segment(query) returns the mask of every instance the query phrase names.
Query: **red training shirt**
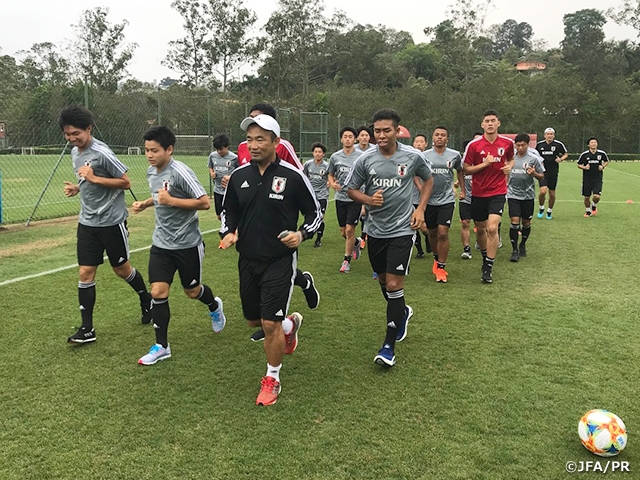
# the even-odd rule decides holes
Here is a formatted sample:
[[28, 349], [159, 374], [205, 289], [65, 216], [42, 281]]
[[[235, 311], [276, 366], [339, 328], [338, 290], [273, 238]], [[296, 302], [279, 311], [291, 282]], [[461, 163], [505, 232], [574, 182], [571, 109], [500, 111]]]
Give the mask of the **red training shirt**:
[[[276, 153], [281, 160], [286, 162], [301, 170], [304, 168], [297, 156], [294, 148], [290, 142], [281, 138], [280, 142], [276, 148]], [[240, 166], [250, 162], [251, 158], [248, 149], [246, 140], [238, 145], [238, 149], [237, 153], [238, 157], [238, 161]]]
[[499, 135], [493, 143], [489, 142], [484, 135], [473, 140], [468, 144], [464, 153], [463, 162], [469, 165], [477, 165], [482, 163], [489, 153], [494, 156], [494, 163], [473, 175], [472, 180], [472, 197], [488, 197], [507, 194], [507, 183], [505, 173], [500, 169], [505, 166], [506, 161], [511, 160], [514, 156], [514, 142], [507, 137]]

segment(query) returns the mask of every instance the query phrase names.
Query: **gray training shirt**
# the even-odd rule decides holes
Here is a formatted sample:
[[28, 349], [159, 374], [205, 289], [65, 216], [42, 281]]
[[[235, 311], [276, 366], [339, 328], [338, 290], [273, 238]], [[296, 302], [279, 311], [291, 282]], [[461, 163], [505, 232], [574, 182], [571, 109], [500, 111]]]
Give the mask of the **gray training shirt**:
[[81, 206], [79, 216], [79, 223], [86, 226], [95, 227], [105, 227], [117, 225], [125, 221], [128, 216], [125, 200], [125, 190], [109, 188], [89, 182], [77, 175], [78, 169], [84, 166], [90, 166], [93, 170], [94, 175], [105, 178], [121, 178], [129, 169], [120, 162], [108, 146], [104, 143], [94, 138], [89, 145], [81, 154], [76, 146], [71, 150], [71, 159], [78, 183]]
[[327, 200], [329, 196], [328, 177], [328, 171], [329, 163], [324, 159], [318, 164], [312, 159], [304, 163], [303, 168], [304, 174], [308, 177], [318, 200]]
[[435, 206], [440, 206], [449, 204], [455, 202], [455, 192], [453, 188], [454, 176], [454, 171], [462, 171], [462, 162], [460, 152], [446, 147], [442, 154], [439, 154], [432, 148], [423, 152], [423, 156], [427, 159], [431, 166], [434, 182], [433, 190], [428, 205]]
[[238, 157], [235, 153], [230, 152], [222, 158], [216, 151], [209, 154], [208, 163], [208, 168], [214, 170], [216, 175], [214, 179], [214, 193], [224, 195], [226, 189], [222, 187], [222, 179], [224, 175], [229, 175], [239, 166]]
[[427, 180], [432, 176], [430, 167], [425, 159], [417, 149], [401, 144], [397, 144], [397, 151], [389, 158], [384, 157], [377, 148], [364, 154], [356, 161], [347, 181], [347, 188], [358, 189], [363, 185], [365, 194], [371, 196], [378, 190], [383, 190], [383, 205], [379, 207], [368, 205], [367, 234], [375, 238], [392, 238], [407, 235], [411, 235], [415, 232], [410, 227], [411, 218], [414, 208], [412, 203], [413, 181], [414, 176], [418, 176], [423, 180]]
[[534, 154], [530, 148], [526, 155], [522, 157], [516, 152], [514, 158], [515, 162], [509, 177], [507, 199], [524, 200], [533, 200], [535, 197], [535, 178], [525, 172], [529, 167], [533, 167], [536, 173], [543, 173], [545, 170], [542, 158], [536, 153]]
[[472, 184], [472, 179], [473, 175], [468, 174], [470, 175], [464, 175], [464, 179], [465, 199], [459, 201], [462, 202], [460, 203], [471, 204], [471, 200], [472, 196], [471, 194]]
[[346, 183], [350, 170], [354, 163], [363, 153], [355, 149], [348, 157], [342, 149], [332, 154], [330, 158], [328, 173], [332, 174], [337, 182], [341, 185], [342, 189], [335, 192], [335, 201], [352, 202], [352, 201], [347, 195], [347, 188]]
[[172, 158], [162, 171], [158, 172], [157, 167], [148, 167], [147, 176], [155, 207], [156, 223], [152, 238], [154, 246], [166, 249], [186, 249], [199, 245], [202, 241], [197, 211], [158, 204], [158, 191], [162, 189], [168, 190], [172, 197], [184, 199], [197, 199], [206, 195], [206, 192], [191, 169], [183, 163]]

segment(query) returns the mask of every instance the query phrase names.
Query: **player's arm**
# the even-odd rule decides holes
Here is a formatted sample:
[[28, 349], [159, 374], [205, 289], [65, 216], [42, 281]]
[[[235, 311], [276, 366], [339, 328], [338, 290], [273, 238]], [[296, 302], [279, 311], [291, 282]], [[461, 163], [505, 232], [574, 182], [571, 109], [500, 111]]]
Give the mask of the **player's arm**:
[[557, 157], [556, 160], [557, 164], [558, 163], [565, 161], [568, 157], [568, 152], [565, 152], [561, 157]]
[[515, 159], [516, 158], [512, 157], [510, 159], [505, 161], [505, 165], [500, 169], [505, 173], [508, 181], [508, 178], [515, 163]]
[[149, 198], [143, 201], [136, 201], [132, 204], [132, 208], [134, 213], [139, 213], [146, 209], [147, 208], [152, 207], [154, 206], [154, 202], [152, 197]]
[[211, 178], [214, 179], [216, 178], [216, 173], [214, 168], [209, 167], [210, 175]]
[[464, 179], [464, 174], [463, 169], [459, 169], [461, 170], [457, 170], [457, 183], [460, 187], [460, 192], [458, 198], [463, 201], [466, 197], [466, 191], [464, 187], [465, 186]]
[[539, 159], [535, 164], [534, 166], [529, 166], [527, 170], [527, 174], [528, 174], [539, 180], [543, 179], [544, 177], [544, 167], [541, 161]]
[[584, 155], [584, 154], [580, 156], [577, 163], [578, 168], [584, 170], [588, 170], [591, 168], [586, 160], [586, 155]]
[[75, 184], [71, 182], [64, 181], [63, 184], [64, 184], [63, 191], [65, 195], [65, 196], [70, 197], [77, 195], [79, 192], [79, 185]]
[[236, 190], [234, 187], [236, 178], [235, 180], [233, 173], [231, 174], [223, 199], [223, 209], [221, 213], [221, 222], [220, 235], [222, 239], [219, 247], [224, 249], [228, 248], [237, 242], [238, 237], [235, 233], [238, 227], [238, 224], [240, 205]]
[[463, 165], [463, 173], [472, 175], [477, 173], [485, 169], [493, 163], [494, 157], [489, 153], [483, 160], [482, 162], [476, 165], [471, 164], [467, 162], [465, 156], [465, 162]]
[[94, 184], [104, 186], [102, 187], [113, 189], [120, 189], [125, 190], [131, 188], [131, 183], [127, 174], [123, 173], [121, 177], [117, 178], [108, 178], [95, 175], [91, 166], [84, 166], [78, 169], [78, 175], [87, 181]]
[[602, 171], [610, 162], [610, 161], [607, 154], [605, 152], [604, 155], [604, 161], [601, 165], [599, 169]]

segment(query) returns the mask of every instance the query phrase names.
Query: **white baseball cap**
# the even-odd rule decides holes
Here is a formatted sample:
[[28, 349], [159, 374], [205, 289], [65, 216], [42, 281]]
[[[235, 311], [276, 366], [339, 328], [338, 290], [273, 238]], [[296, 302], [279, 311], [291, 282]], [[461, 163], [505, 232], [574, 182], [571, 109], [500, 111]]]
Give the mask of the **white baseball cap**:
[[245, 131], [253, 124], [256, 124], [265, 130], [273, 132], [277, 137], [280, 137], [280, 127], [277, 121], [272, 117], [268, 115], [264, 114], [260, 114], [254, 117], [248, 117], [243, 120], [240, 125], [241, 129]]
[[544, 132], [545, 134], [547, 133], [551, 133], [555, 134], [555, 132], [554, 128], [550, 127], [546, 128]]

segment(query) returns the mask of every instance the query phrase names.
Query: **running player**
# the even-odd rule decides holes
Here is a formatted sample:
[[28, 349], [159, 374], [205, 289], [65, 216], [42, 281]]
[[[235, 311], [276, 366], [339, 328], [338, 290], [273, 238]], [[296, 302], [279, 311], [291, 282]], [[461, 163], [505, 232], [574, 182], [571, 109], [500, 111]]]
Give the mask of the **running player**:
[[186, 295], [207, 305], [214, 333], [220, 333], [226, 324], [222, 300], [214, 295], [211, 289], [202, 283], [202, 267], [204, 255], [204, 245], [199, 227], [198, 210], [206, 210], [210, 208], [209, 198], [193, 171], [183, 163], [172, 158], [176, 139], [174, 134], [167, 126], [157, 126], [149, 129], [144, 135], [146, 156], [150, 165], [147, 172], [151, 195], [147, 200], [133, 202], [133, 213], [139, 213], [150, 207], [155, 207], [156, 223], [149, 260], [149, 280], [151, 284], [152, 310], [156, 341], [147, 354], [137, 360], [140, 365], [152, 365], [171, 356], [171, 350], [167, 335], [170, 318], [169, 295], [175, 272], [178, 271], [183, 289]]
[[360, 239], [355, 237], [355, 230], [361, 214], [362, 204], [354, 201], [347, 196], [346, 185], [346, 179], [355, 161], [363, 153], [355, 151], [354, 146], [357, 131], [352, 127], [343, 127], [340, 132], [340, 137], [343, 148], [330, 156], [328, 174], [329, 184], [335, 191], [335, 199], [337, 216], [341, 234], [345, 240], [345, 255], [339, 272], [349, 273], [352, 258], [356, 260], [360, 257]]
[[[464, 190], [464, 197], [460, 191], [459, 198], [459, 213], [461, 224], [461, 228], [460, 232], [463, 251], [461, 255], [461, 259], [472, 259], [472, 253], [470, 243], [471, 208], [472, 174], [464, 174], [464, 185], [457, 182], [459, 187]], [[483, 132], [475, 132], [473, 138], [475, 139], [482, 136]], [[469, 141], [466, 141], [463, 145], [465, 151]], [[480, 249], [478, 244], [476, 241], [476, 249]]]
[[[449, 234], [455, 206], [454, 171], [456, 171], [459, 184], [464, 184], [460, 152], [447, 148], [449, 130], [443, 126], [438, 126], [433, 130], [432, 142], [433, 146], [423, 154], [431, 166], [434, 181], [433, 188], [425, 213], [425, 221], [434, 258], [432, 272], [435, 276], [436, 282], [447, 283], [446, 263], [450, 246], [449, 239]], [[464, 198], [464, 191], [459, 195]]]
[[588, 150], [582, 153], [579, 158], [577, 165], [583, 172], [582, 194], [584, 198], [584, 204], [587, 210], [583, 216], [587, 218], [598, 214], [597, 205], [600, 201], [603, 181], [603, 171], [609, 163], [609, 158], [605, 151], [598, 149], [598, 141], [596, 137], [591, 137], [588, 142]]
[[74, 145], [71, 156], [78, 183], [64, 182], [64, 194], [68, 197], [80, 195], [80, 209], [77, 233], [77, 255], [79, 267], [78, 294], [82, 324], [75, 333], [67, 339], [69, 343], [87, 343], [96, 341], [96, 333], [93, 327], [93, 312], [96, 299], [95, 279], [98, 267], [102, 264], [105, 250], [112, 268], [117, 275], [128, 283], [139, 296], [143, 324], [148, 324], [151, 319], [150, 307], [151, 298], [141, 274], [130, 265], [127, 221], [128, 214], [123, 192], [130, 187], [130, 181], [126, 173], [128, 168], [122, 164], [108, 146], [91, 135], [95, 119], [90, 111], [80, 106], [71, 106], [60, 112], [59, 123], [67, 141]]
[[[514, 164], [509, 177], [507, 197], [510, 221], [510, 240], [512, 248], [510, 262], [518, 262], [520, 257], [527, 257], [526, 244], [531, 232], [531, 223], [534, 211], [535, 189], [535, 179], [543, 180], [545, 171], [542, 158], [538, 155], [536, 150], [529, 148], [530, 135], [522, 133], [516, 136], [515, 141], [516, 154], [514, 158]], [[521, 238], [519, 247], [518, 242], [521, 233]]]
[[[302, 317], [299, 313], [286, 316], [293, 288], [293, 279], [296, 275], [297, 249], [301, 242], [312, 237], [322, 221], [322, 214], [309, 180], [300, 170], [280, 160], [276, 152], [281, 129], [274, 118], [264, 114], [245, 118], [240, 127], [247, 132], [247, 143], [252, 159], [250, 163], [239, 168], [231, 175], [224, 201], [221, 248], [228, 248], [235, 244], [239, 255], [238, 263], [241, 299], [244, 316], [251, 327], [261, 325], [265, 333], [264, 347], [267, 360], [267, 371], [261, 382], [261, 389], [255, 404], [264, 406], [275, 404], [281, 389], [279, 375], [284, 355], [294, 353]], [[298, 214], [304, 214], [304, 223], [297, 229]]]
[[473, 175], [472, 188], [472, 216], [477, 228], [477, 238], [483, 258], [482, 273], [481, 281], [485, 283], [492, 283], [493, 266], [497, 252], [499, 241], [498, 228], [504, 208], [505, 198], [507, 191], [507, 178], [514, 162], [514, 148], [513, 141], [506, 137], [498, 136], [498, 129], [501, 123], [495, 110], [488, 110], [484, 113], [481, 125], [484, 132], [483, 136], [473, 140], [468, 145], [464, 154], [464, 173]]
[[[376, 146], [371, 142], [372, 137], [373, 137], [371, 129], [365, 125], [360, 125], [356, 130], [357, 135], [356, 138], [357, 143], [354, 145], [354, 149], [358, 152], [363, 153]], [[361, 249], [364, 249], [366, 245], [366, 237], [365, 228], [367, 213], [367, 209], [366, 205], [362, 205], [361, 209], [360, 222], [361, 231], [360, 242], [359, 244]]]
[[[414, 208], [418, 207], [422, 183], [420, 177], [414, 177], [414, 181], [415, 187], [413, 192], [412, 201]], [[426, 151], [427, 145], [427, 140], [425, 134], [417, 134], [414, 138], [413, 143], [413, 147], [422, 152]], [[416, 236], [415, 245], [417, 249], [416, 259], [422, 259], [425, 255], [422, 245], [420, 232], [416, 230], [415, 234]], [[429, 252], [430, 248], [428, 235], [425, 235], [425, 242]]]
[[[323, 218], [326, 212], [328, 201], [329, 192], [328, 181], [328, 163], [325, 159], [326, 148], [320, 141], [312, 144], [313, 159], [308, 160], [303, 166], [303, 172], [308, 177], [320, 206]], [[324, 219], [318, 229], [316, 240], [314, 244], [314, 249], [322, 246], [321, 240], [324, 232], [325, 224]]]
[[219, 221], [222, 208], [222, 200], [224, 195], [225, 189], [222, 185], [223, 178], [228, 176], [239, 166], [238, 161], [238, 156], [234, 153], [229, 151], [229, 138], [224, 134], [214, 137], [213, 144], [215, 151], [210, 154], [208, 160], [208, 166], [211, 178], [214, 180], [214, 198], [215, 212]]
[[539, 181], [540, 185], [539, 198], [539, 211], [537, 217], [542, 219], [544, 214], [545, 197], [548, 190], [549, 196], [549, 201], [546, 215], [546, 219], [552, 220], [552, 210], [554, 206], [556, 197], [556, 188], [558, 179], [559, 167], [559, 163], [567, 159], [568, 155], [565, 145], [561, 142], [555, 139], [555, 130], [549, 126], [544, 132], [544, 140], [538, 142], [536, 146], [537, 151], [543, 159], [545, 169], [544, 178]]

